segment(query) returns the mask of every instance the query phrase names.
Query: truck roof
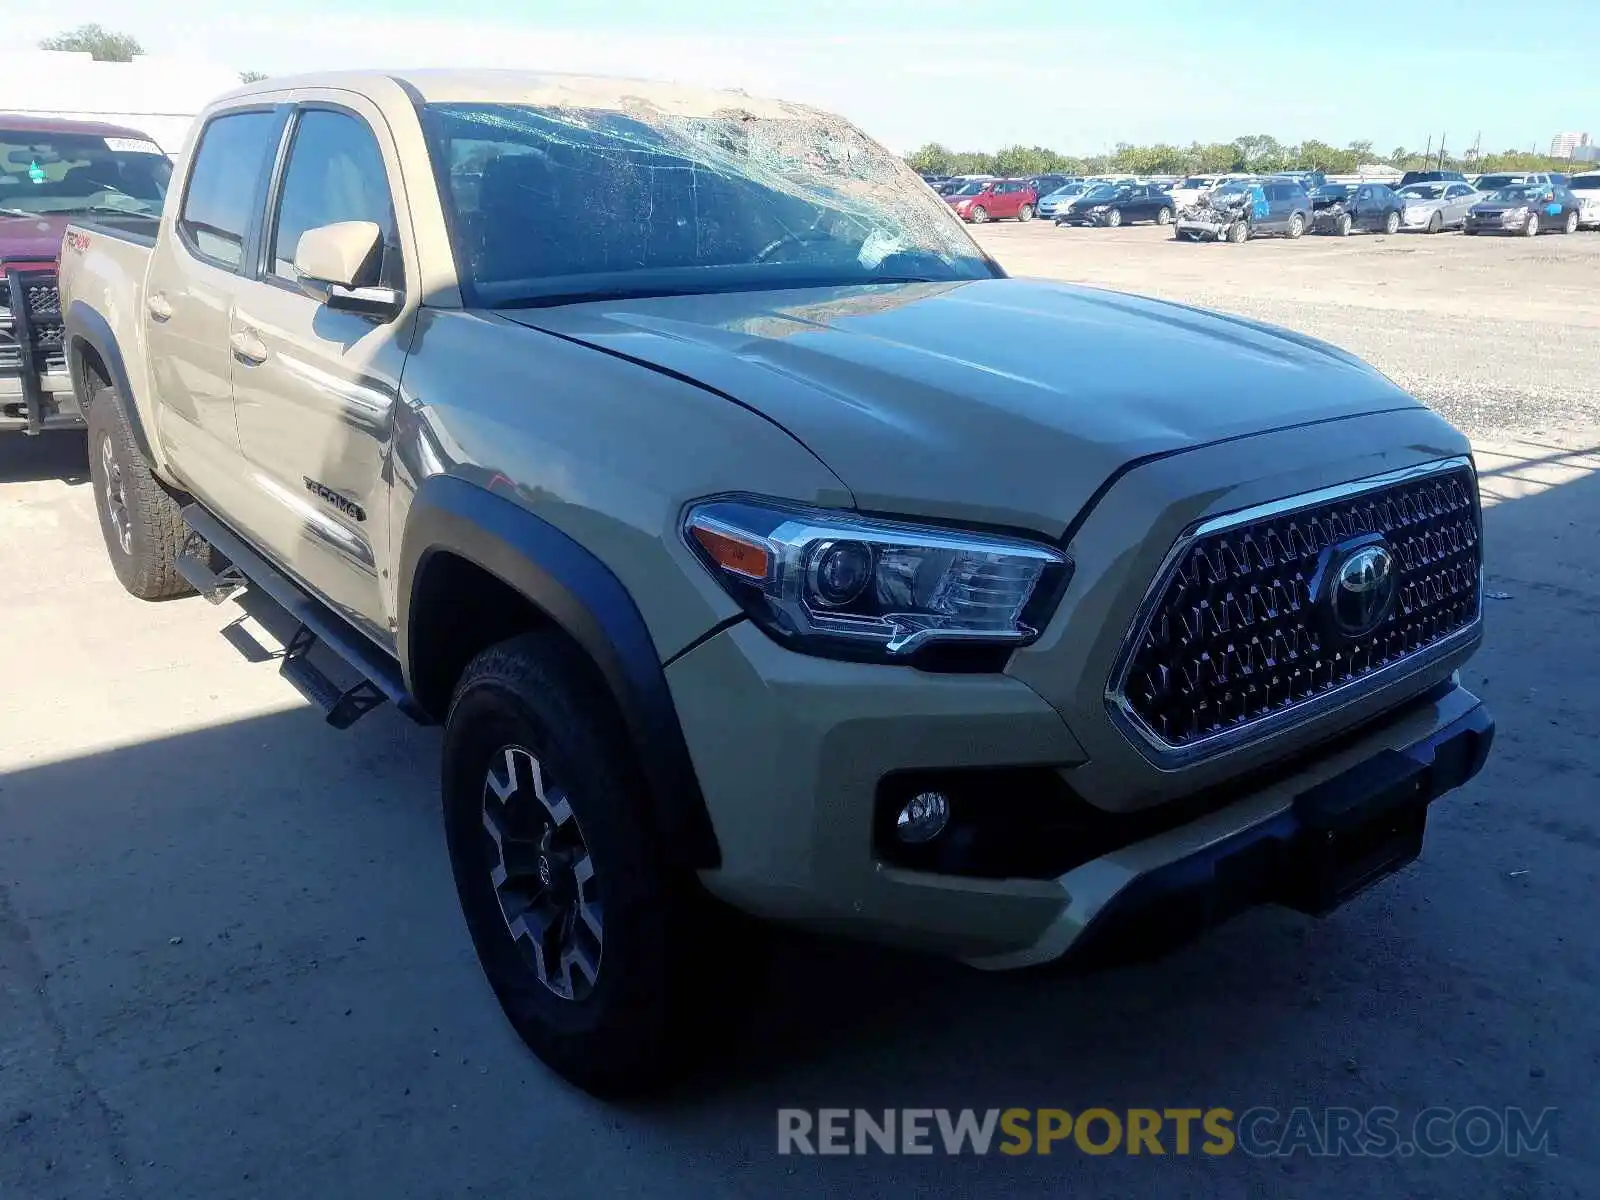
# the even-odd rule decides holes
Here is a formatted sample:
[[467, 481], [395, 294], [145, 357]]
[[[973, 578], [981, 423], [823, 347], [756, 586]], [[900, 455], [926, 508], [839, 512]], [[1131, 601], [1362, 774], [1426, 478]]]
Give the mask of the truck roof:
[[707, 89], [641, 79], [505, 69], [419, 69], [328, 72], [269, 78], [232, 91], [216, 103], [232, 102], [246, 96], [314, 88], [346, 90], [368, 95], [397, 84], [425, 102], [490, 103], [611, 110], [622, 110], [640, 103], [680, 115], [708, 115], [734, 107], [758, 117], [777, 117], [808, 110], [808, 106], [751, 96], [741, 91]]
[[33, 114], [0, 112], [0, 133], [62, 133], [109, 137], [122, 137], [144, 141], [150, 140], [146, 133], [129, 127], [100, 122], [63, 119]]

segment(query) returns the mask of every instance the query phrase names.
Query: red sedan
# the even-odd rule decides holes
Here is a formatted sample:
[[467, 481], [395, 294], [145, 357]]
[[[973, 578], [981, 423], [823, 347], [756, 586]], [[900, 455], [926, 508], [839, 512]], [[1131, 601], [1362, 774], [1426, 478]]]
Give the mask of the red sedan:
[[1025, 222], [1032, 219], [1036, 211], [1037, 193], [1026, 180], [988, 180], [970, 182], [945, 197], [946, 201], [963, 220], [974, 223], [1013, 218]]

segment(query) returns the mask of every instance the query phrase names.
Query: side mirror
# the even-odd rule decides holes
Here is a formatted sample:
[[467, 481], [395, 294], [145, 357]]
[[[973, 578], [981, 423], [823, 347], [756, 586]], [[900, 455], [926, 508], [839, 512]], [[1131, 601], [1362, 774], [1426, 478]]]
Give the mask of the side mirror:
[[382, 233], [376, 222], [350, 221], [315, 227], [303, 233], [296, 247], [294, 263], [302, 289], [324, 301], [330, 309], [355, 312], [376, 317], [393, 317], [399, 310], [403, 299], [396, 289], [377, 286], [382, 254]]

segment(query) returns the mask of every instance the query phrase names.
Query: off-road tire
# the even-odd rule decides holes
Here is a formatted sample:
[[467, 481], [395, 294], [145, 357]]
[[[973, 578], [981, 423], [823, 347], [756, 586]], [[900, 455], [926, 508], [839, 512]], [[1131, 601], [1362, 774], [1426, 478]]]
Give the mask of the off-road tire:
[[[480, 964], [509, 1021], [530, 1049], [555, 1072], [592, 1095], [618, 1097], [650, 1091], [681, 1071], [704, 1024], [704, 1011], [693, 994], [707, 987], [701, 947], [716, 938], [697, 917], [713, 905], [669, 869], [647, 810], [647, 787], [622, 720], [586, 659], [558, 634], [526, 633], [481, 652], [465, 670], [452, 698], [442, 741], [442, 798], [449, 853], [460, 902]], [[538, 764], [544, 786], [566, 796], [593, 864], [594, 901], [603, 924], [593, 985], [577, 1000], [558, 995], [543, 983], [525, 948], [513, 937], [493, 879], [495, 844], [485, 827], [487, 774], [505, 760], [506, 747], [522, 747]], [[725, 943], [716, 952], [736, 961]]]
[[[88, 407], [87, 424], [90, 476], [99, 520], [110, 560], [118, 580], [129, 593], [143, 600], [162, 600], [193, 594], [194, 589], [177, 573], [176, 559], [194, 537], [182, 518], [178, 499], [153, 475], [139, 451], [117, 391], [105, 387], [94, 394]], [[114, 520], [110, 494], [121, 496], [128, 532], [126, 549]], [[108, 478], [107, 459], [112, 465], [112, 476]]]

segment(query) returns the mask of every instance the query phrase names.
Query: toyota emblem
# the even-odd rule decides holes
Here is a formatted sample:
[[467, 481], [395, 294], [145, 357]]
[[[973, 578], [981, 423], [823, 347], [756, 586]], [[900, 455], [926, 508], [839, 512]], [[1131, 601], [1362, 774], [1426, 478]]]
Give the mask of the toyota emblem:
[[1383, 544], [1370, 544], [1353, 552], [1338, 565], [1328, 597], [1332, 618], [1339, 631], [1352, 640], [1368, 636], [1381, 624], [1390, 611], [1398, 585], [1398, 575], [1392, 553]]

